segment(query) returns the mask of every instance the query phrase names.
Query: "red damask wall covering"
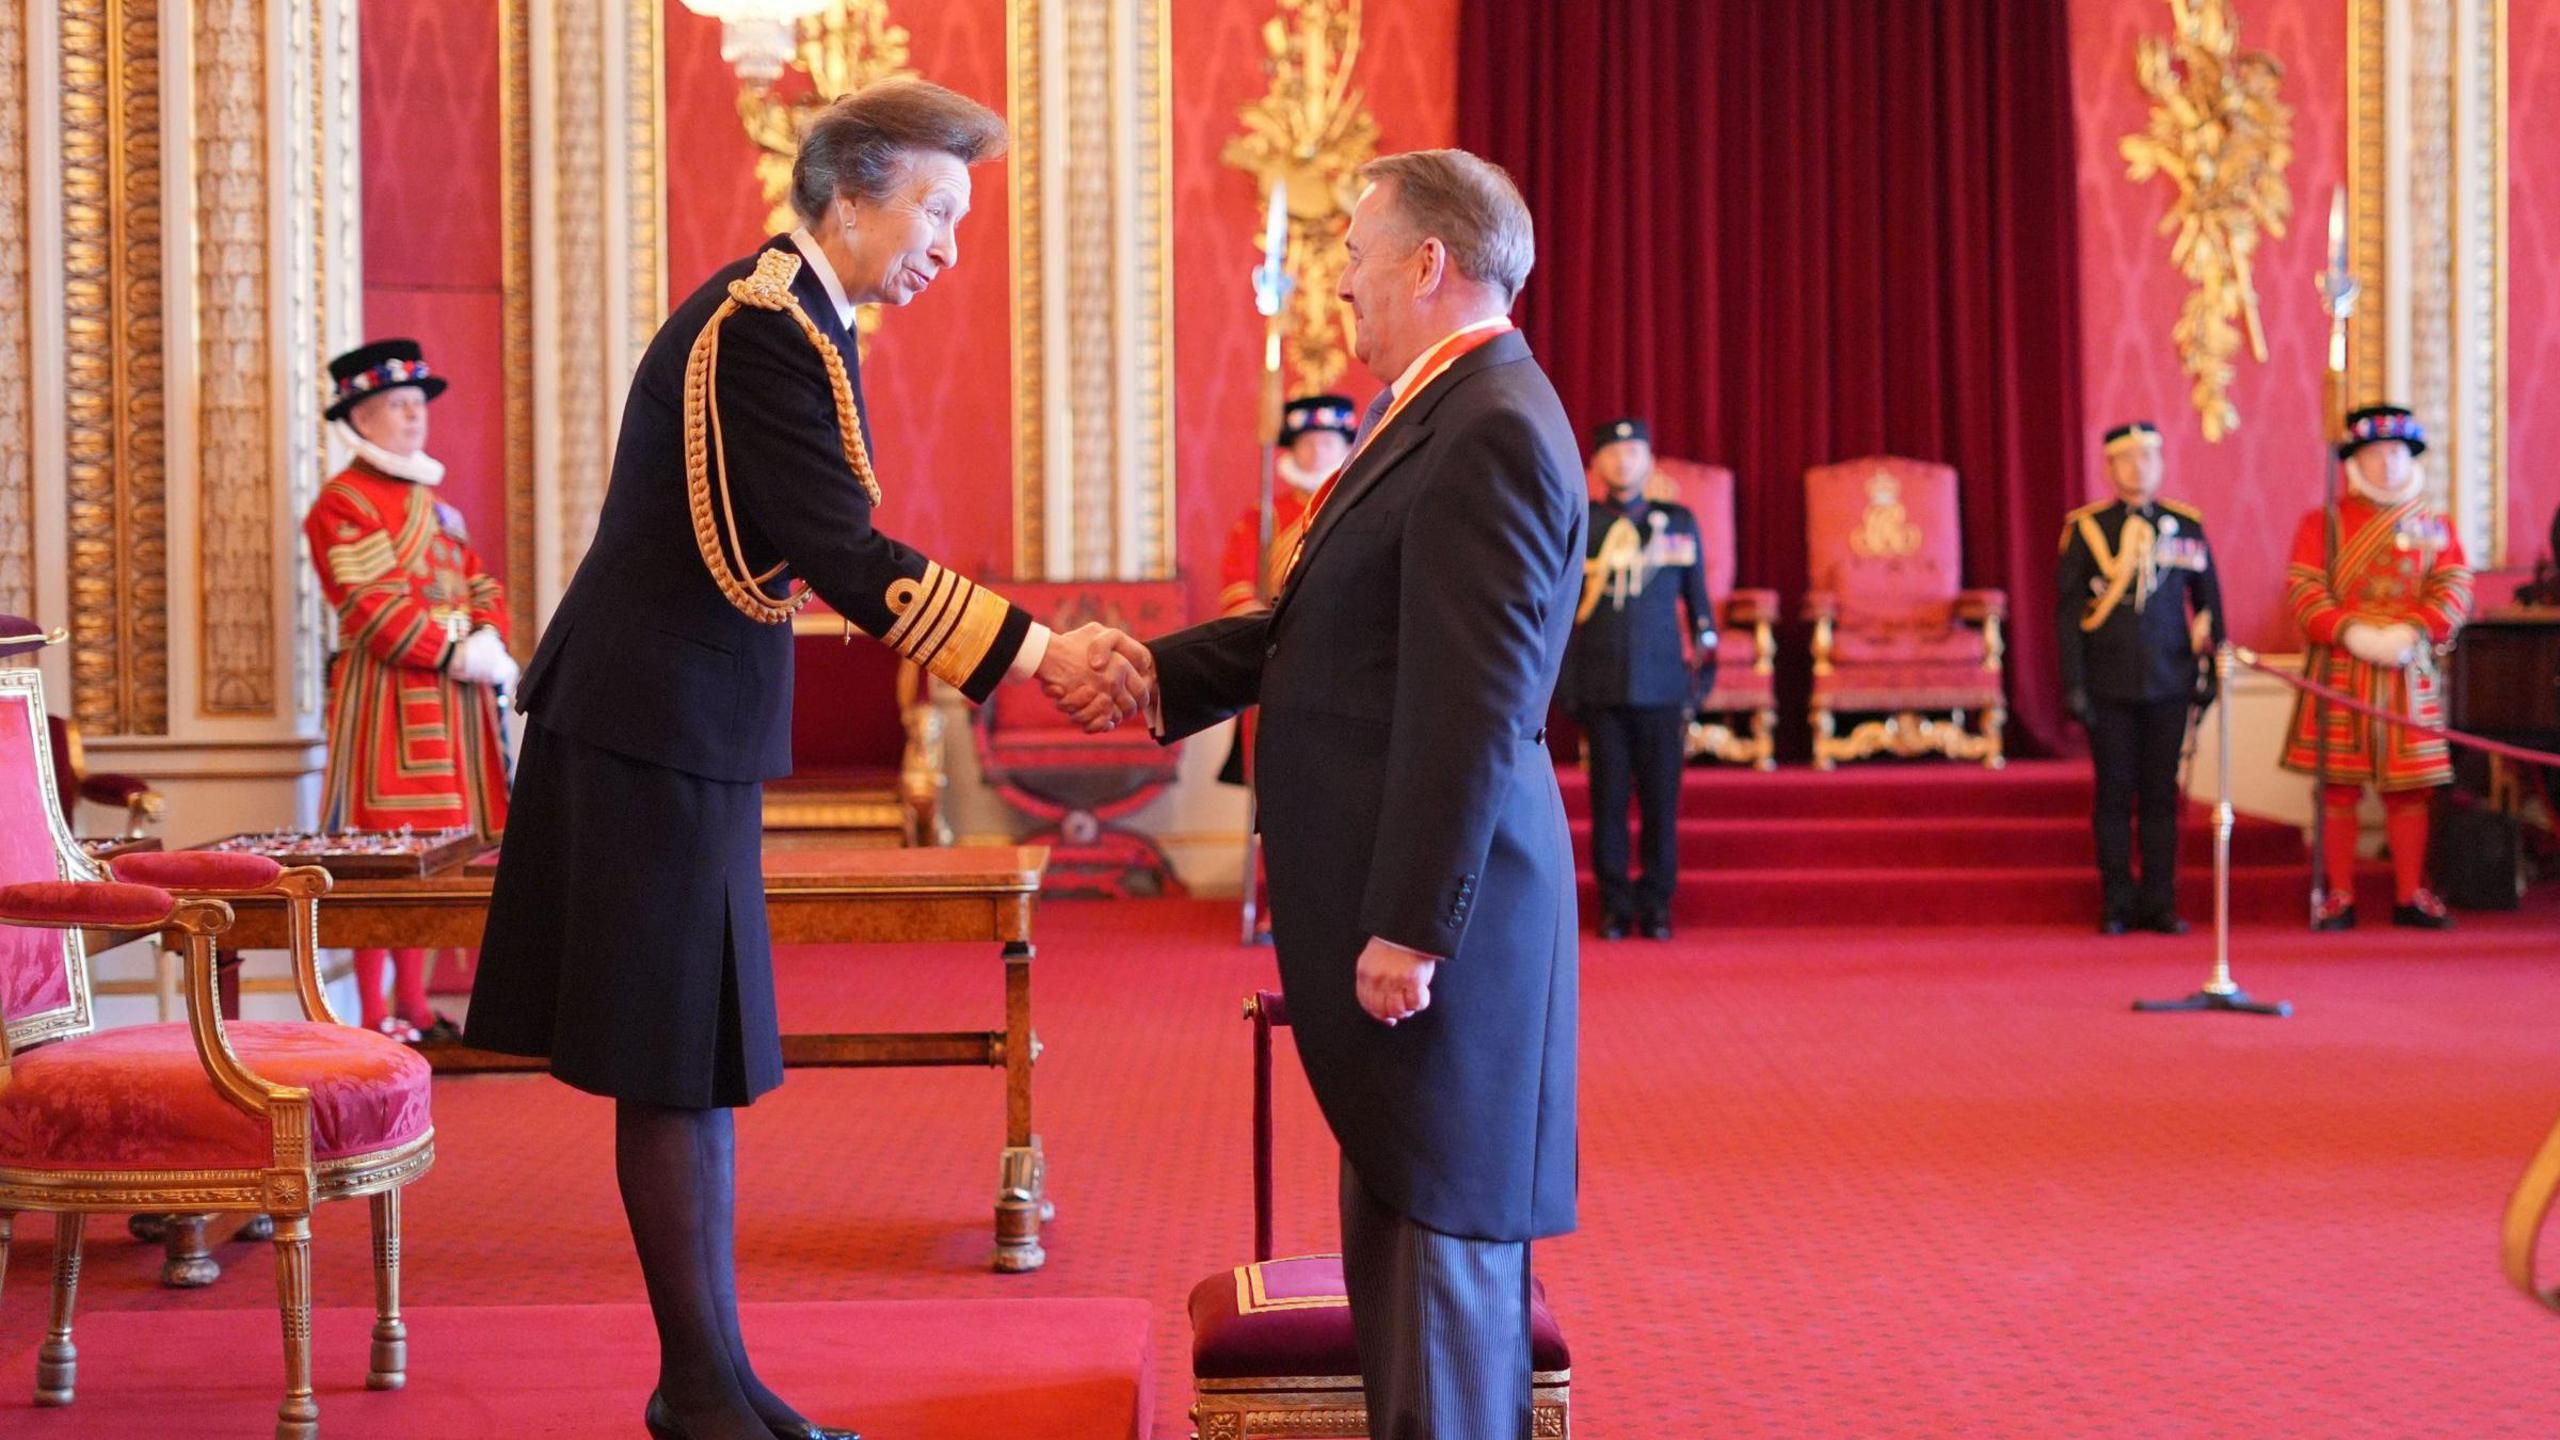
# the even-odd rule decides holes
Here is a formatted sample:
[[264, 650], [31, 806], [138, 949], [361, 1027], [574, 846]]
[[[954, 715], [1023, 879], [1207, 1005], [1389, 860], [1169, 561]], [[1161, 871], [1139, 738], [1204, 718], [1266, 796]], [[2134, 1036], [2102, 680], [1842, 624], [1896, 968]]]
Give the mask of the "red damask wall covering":
[[[501, 355], [501, 218], [498, 200], [500, 127], [496, 0], [363, 0], [359, 13], [366, 336], [410, 335], [421, 341], [430, 364], [452, 381], [433, 409], [429, 448], [449, 469], [439, 494], [463, 510], [481, 562], [502, 574], [506, 555]], [[287, 358], [307, 366], [314, 385], [324, 382], [326, 355]]]
[[2295, 213], [2286, 235], [2261, 242], [2254, 264], [2270, 358], [2262, 365], [2244, 358], [2233, 388], [2242, 428], [2218, 444], [2204, 441], [2170, 332], [2189, 288], [2168, 260], [2168, 239], [2157, 232], [2169, 181], [2127, 181], [2117, 141], [2147, 124], [2148, 101], [2134, 80], [2137, 38], [2169, 31], [2169, 7], [2161, 0], [2070, 0], [2081, 207], [2084, 372], [2090, 499], [2111, 493], [2096, 457], [2098, 431], [2127, 419], [2152, 418], [2165, 432], [2166, 493], [2202, 506], [2219, 561], [2233, 635], [2241, 642], [2282, 652], [2298, 645], [2281, 603], [2283, 557], [2299, 514], [2319, 503], [2326, 323], [2310, 279], [2322, 265], [2330, 191], [2344, 176], [2346, 30], [2339, 0], [2242, 0], [2242, 44], [2274, 53], [2286, 66], [2283, 96], [2294, 108], [2295, 159], [2289, 173]]
[[2509, 446], [2509, 564], [2526, 565], [2547, 554], [2554, 510], [2560, 507], [2560, 0], [2507, 0], [2509, 85]]

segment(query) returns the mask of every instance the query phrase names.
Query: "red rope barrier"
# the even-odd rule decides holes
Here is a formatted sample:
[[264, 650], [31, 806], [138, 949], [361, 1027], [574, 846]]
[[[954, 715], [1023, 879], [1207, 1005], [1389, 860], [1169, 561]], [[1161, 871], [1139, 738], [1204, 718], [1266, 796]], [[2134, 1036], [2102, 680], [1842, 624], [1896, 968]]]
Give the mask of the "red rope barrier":
[[2534, 765], [2560, 767], [2560, 754], [2543, 752], [2444, 727], [2425, 725], [2403, 715], [2394, 715], [2353, 696], [2299, 674], [2264, 664], [2253, 651], [2235, 646], [2233, 655], [2245, 666], [2271, 676], [2296, 689], [2320, 697], [2342, 708], [2441, 740]]

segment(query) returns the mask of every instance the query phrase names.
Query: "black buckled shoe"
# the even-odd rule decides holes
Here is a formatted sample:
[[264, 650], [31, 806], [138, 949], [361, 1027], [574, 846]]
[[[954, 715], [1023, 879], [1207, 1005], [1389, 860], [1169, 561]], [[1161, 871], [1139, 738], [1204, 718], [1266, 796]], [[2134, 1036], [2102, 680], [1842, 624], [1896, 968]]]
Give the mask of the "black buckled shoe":
[[2334, 893], [2314, 915], [2311, 927], [2316, 932], [2344, 931], [2356, 928], [2356, 912], [2352, 901]]
[[2398, 927], [2442, 930], [2453, 928], [2454, 922], [2441, 899], [2430, 890], [2422, 887], [2413, 894], [2409, 902], [2395, 905], [2392, 923]]

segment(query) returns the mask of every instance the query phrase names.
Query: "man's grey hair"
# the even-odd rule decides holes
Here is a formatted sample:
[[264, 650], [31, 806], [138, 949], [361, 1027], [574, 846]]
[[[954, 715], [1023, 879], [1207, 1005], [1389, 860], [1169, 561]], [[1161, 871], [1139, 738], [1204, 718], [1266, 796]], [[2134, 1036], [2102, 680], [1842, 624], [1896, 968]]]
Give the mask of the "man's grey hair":
[[1457, 272], [1500, 291], [1507, 303], [1517, 296], [1535, 262], [1532, 218], [1511, 176], [1500, 166], [1459, 148], [1407, 152], [1381, 157], [1363, 166], [1358, 173], [1365, 182], [1392, 186], [1391, 200], [1398, 217], [1412, 228], [1416, 239], [1439, 238]]
[[794, 162], [790, 193], [791, 206], [803, 221], [815, 224], [839, 196], [887, 200], [906, 175], [912, 156], [919, 152], [947, 152], [969, 166], [1002, 155], [1009, 137], [1004, 120], [988, 107], [947, 88], [918, 79], [900, 78], [874, 83], [833, 102], [809, 125]]

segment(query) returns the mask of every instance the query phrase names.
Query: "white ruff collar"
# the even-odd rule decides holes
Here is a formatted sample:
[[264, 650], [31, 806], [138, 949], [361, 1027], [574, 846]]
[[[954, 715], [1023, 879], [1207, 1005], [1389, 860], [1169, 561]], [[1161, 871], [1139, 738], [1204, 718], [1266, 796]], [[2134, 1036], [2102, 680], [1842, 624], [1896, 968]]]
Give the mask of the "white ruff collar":
[[2399, 492], [2387, 492], [2367, 484], [2360, 470], [2350, 467], [2349, 474], [2350, 487], [2358, 494], [2379, 506], [2387, 508], [2407, 503], [2418, 498], [2425, 488], [2424, 473], [2413, 464], [2408, 471], [2408, 481]]
[[422, 451], [408, 456], [392, 454], [364, 438], [349, 424], [341, 419], [334, 426], [341, 438], [351, 446], [357, 458], [373, 468], [391, 477], [431, 487], [439, 484], [447, 472], [442, 463]]
[[1284, 483], [1301, 492], [1313, 492], [1327, 479], [1326, 473], [1321, 473], [1302, 467], [1293, 455], [1284, 451], [1276, 459], [1276, 473]]

